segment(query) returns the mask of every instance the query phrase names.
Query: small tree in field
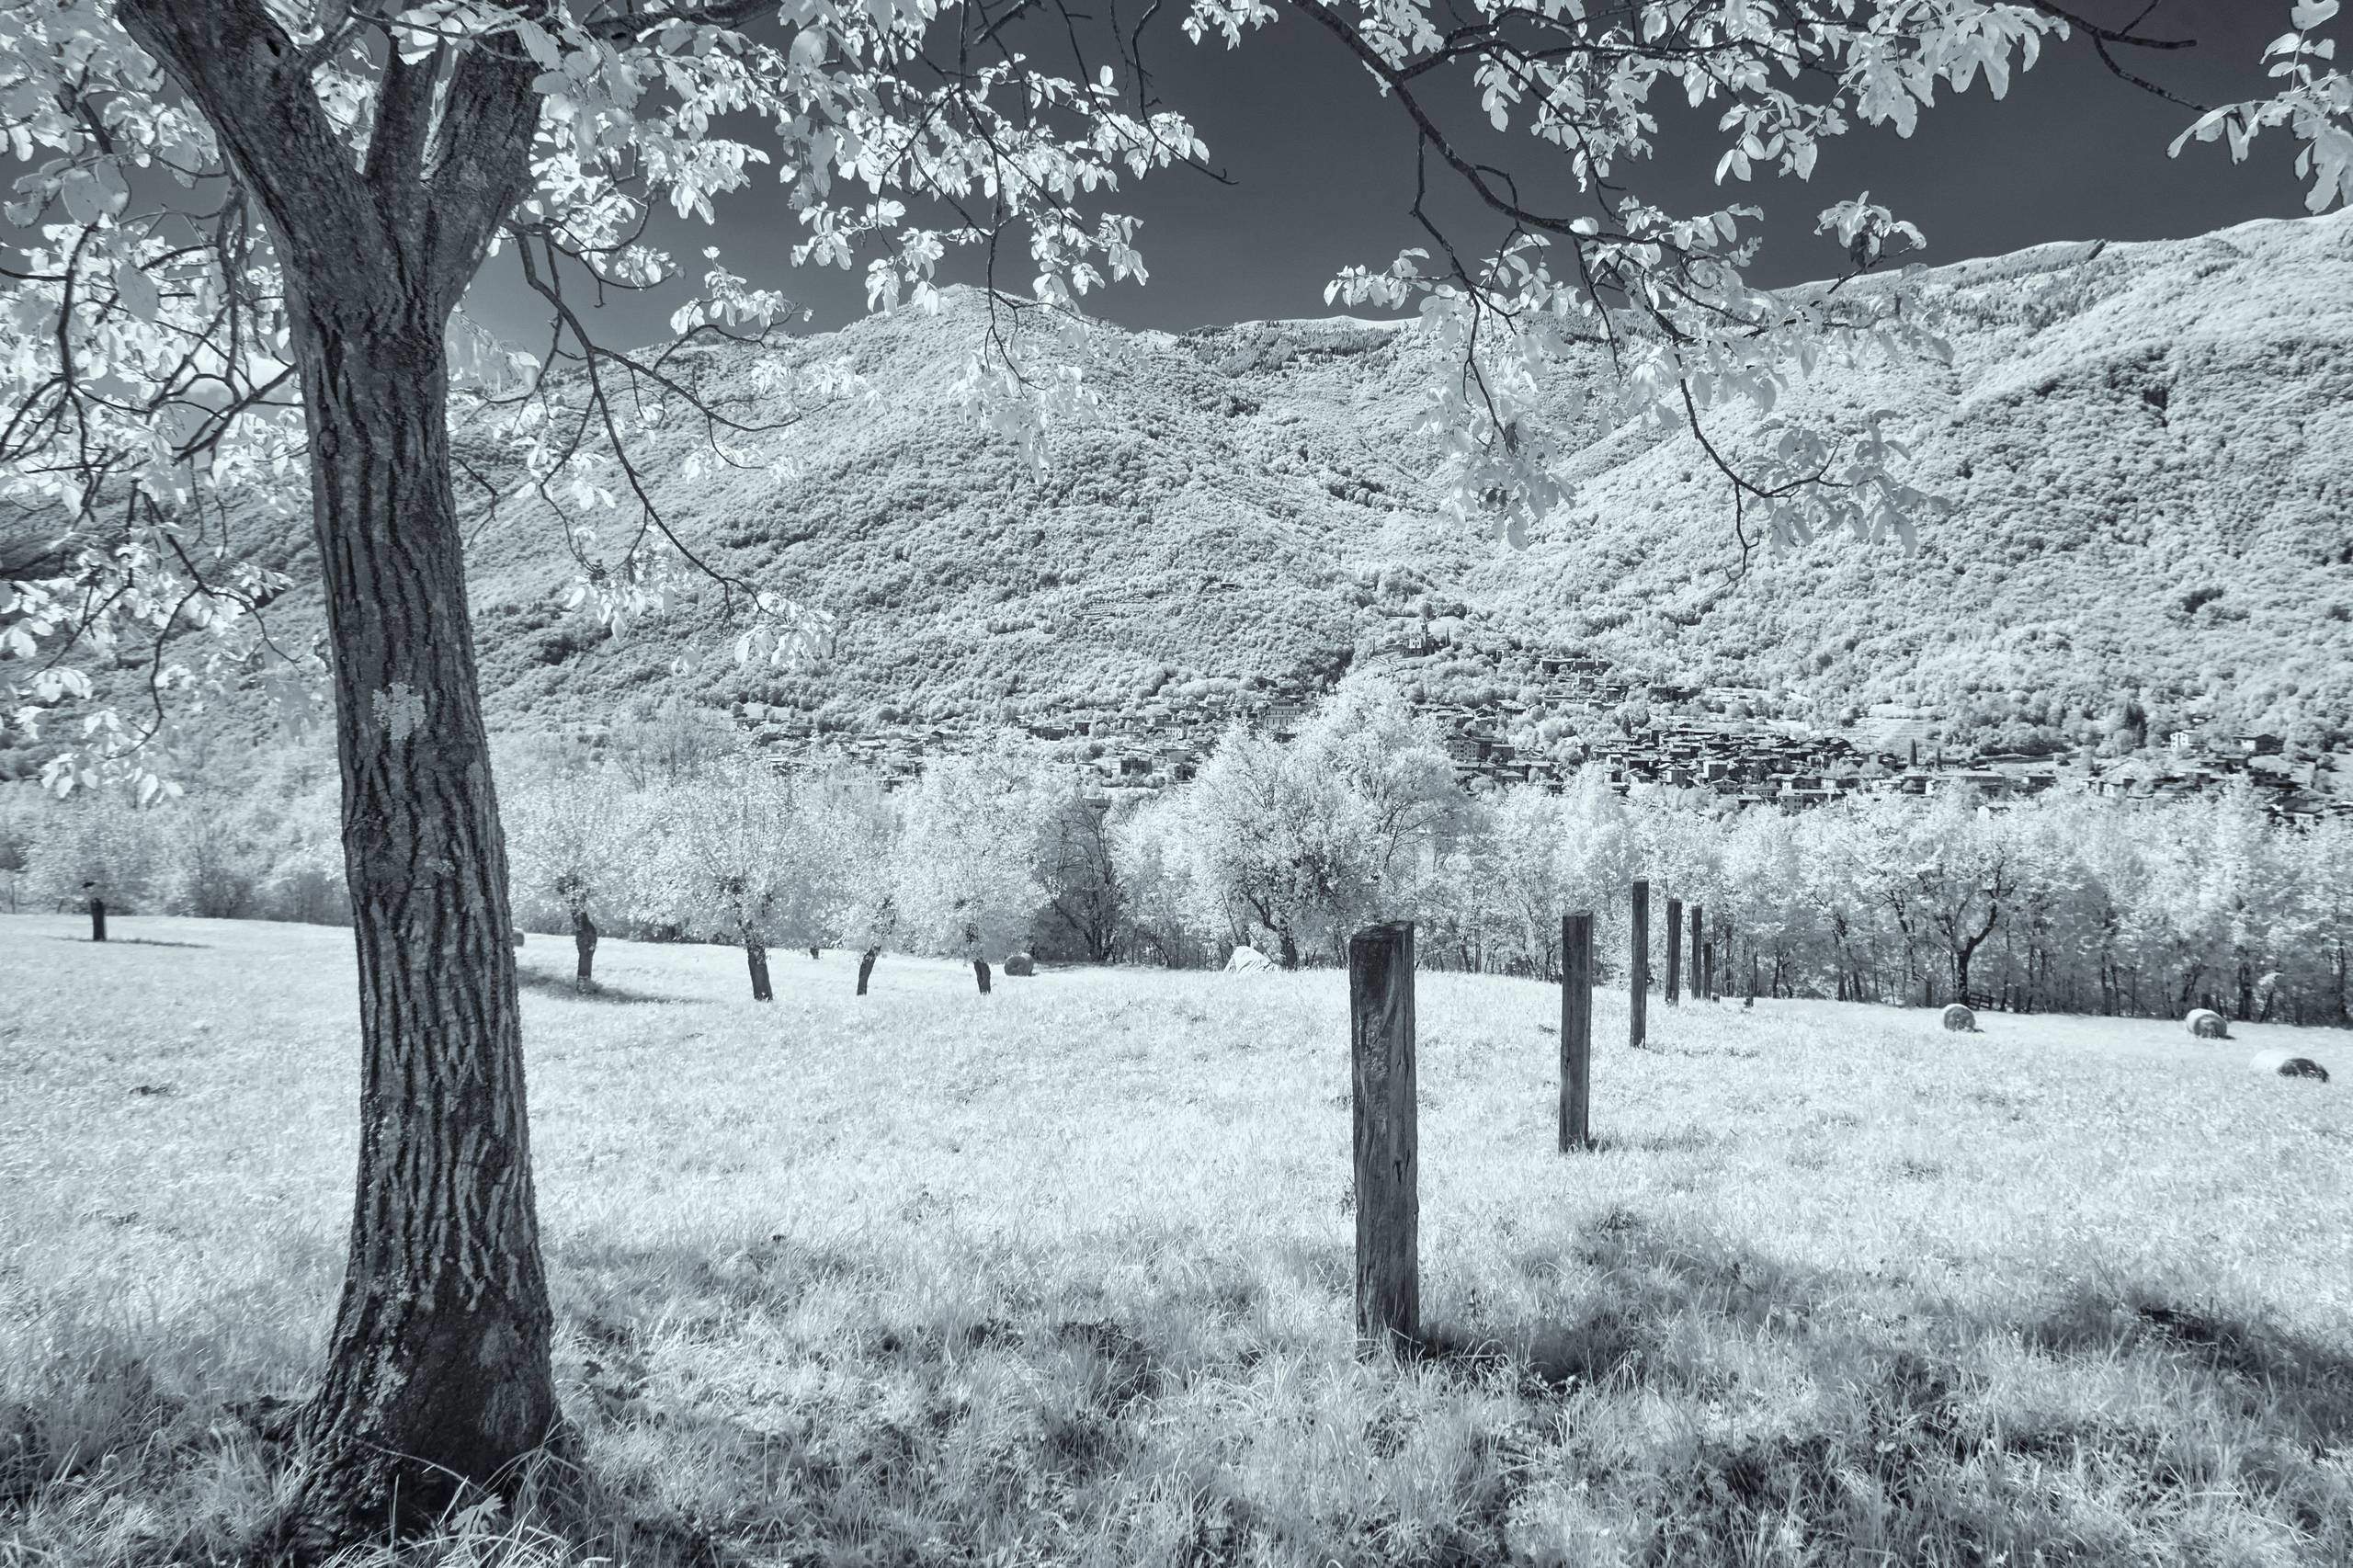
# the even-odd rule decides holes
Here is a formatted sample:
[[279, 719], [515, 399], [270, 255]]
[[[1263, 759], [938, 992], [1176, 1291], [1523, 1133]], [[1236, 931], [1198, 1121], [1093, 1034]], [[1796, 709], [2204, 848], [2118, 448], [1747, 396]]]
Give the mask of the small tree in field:
[[892, 881], [899, 934], [916, 950], [972, 961], [982, 990], [989, 989], [988, 965], [1023, 943], [1040, 904], [1036, 859], [1043, 805], [1036, 787], [1041, 762], [1029, 751], [1008, 746], [972, 756], [937, 759], [907, 795]]
[[571, 767], [527, 781], [509, 801], [504, 814], [510, 846], [510, 879], [517, 901], [529, 912], [546, 910], [558, 915], [574, 936], [576, 960], [575, 986], [585, 991], [594, 985], [594, 956], [600, 934], [593, 911], [601, 903], [611, 905], [644, 848], [644, 806], [640, 797], [621, 790], [619, 779], [605, 771]]
[[1040, 842], [1033, 859], [1043, 904], [1040, 930], [1075, 948], [1089, 962], [1109, 962], [1127, 917], [1127, 891], [1121, 881], [1108, 802], [1089, 799], [1074, 778], [1059, 777], [1040, 784]]
[[1211, 932], [1200, 924], [1199, 908], [1203, 902], [1189, 835], [1190, 814], [1184, 789], [1165, 791], [1115, 810], [1108, 824], [1117, 882], [1122, 892], [1123, 926], [1131, 952], [1172, 968], [1182, 967]]
[[895, 813], [879, 778], [865, 768], [837, 762], [797, 770], [783, 780], [790, 831], [779, 849], [777, 925], [788, 944], [809, 947], [857, 945], [867, 934], [866, 892], [877, 879], [887, 879]]
[[790, 851], [794, 824], [791, 793], [767, 763], [756, 757], [737, 757], [665, 799], [660, 820], [657, 846], [648, 859], [643, 905], [689, 937], [740, 945], [744, 950], [754, 1000], [773, 1001], [767, 949], [781, 937], [793, 879]]
[[1296, 739], [1287, 744], [1237, 727], [1223, 738], [1187, 792], [1203, 926], [1215, 926], [1228, 911], [1239, 911], [1272, 937], [1285, 967], [1297, 967], [1305, 949], [1330, 950], [1341, 933], [1370, 919], [1411, 916], [1436, 864], [1439, 833], [1461, 808], [1449, 761], [1431, 725], [1415, 715], [1393, 690], [1377, 682], [1351, 678], [1320, 704]]
[[1197, 922], [1215, 930], [1236, 914], [1270, 935], [1284, 968], [1297, 967], [1304, 947], [1319, 943], [1336, 927], [1337, 912], [1346, 904], [1361, 902], [1366, 892], [1356, 881], [1360, 870], [1347, 856], [1346, 794], [1335, 778], [1302, 765], [1296, 754], [1270, 737], [1237, 728], [1225, 734], [1186, 793], [1187, 835], [1196, 871]]

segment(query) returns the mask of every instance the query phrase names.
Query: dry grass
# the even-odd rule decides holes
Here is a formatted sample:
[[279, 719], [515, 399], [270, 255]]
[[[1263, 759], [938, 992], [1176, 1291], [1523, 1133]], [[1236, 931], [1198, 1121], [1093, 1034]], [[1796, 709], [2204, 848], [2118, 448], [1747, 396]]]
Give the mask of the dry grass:
[[[1600, 1006], [1594, 1154], [1552, 1152], [1553, 990], [1441, 974], [1421, 981], [1426, 1357], [1400, 1369], [1352, 1356], [1344, 978], [1060, 971], [974, 996], [968, 970], [887, 958], [860, 1002], [847, 955], [775, 955], [780, 1002], [752, 1005], [735, 953], [607, 943], [605, 998], [526, 989], [537, 1156], [567, 1404], [587, 1438], [586, 1506], [470, 1516], [411, 1557], [432, 1562], [834, 1564], [2339, 1564], [2353, 1561], [2353, 1130], [2340, 1035], [2298, 1040], [2341, 1075], [2331, 1086], [2250, 1075], [2245, 1056], [2295, 1031], [2194, 1043], [2170, 1026], [1988, 1016], [1983, 1037], [1944, 1036], [1931, 1015], [1802, 1003], [1653, 1011], [1660, 1049], [1630, 1054], [1614, 997]], [[145, 919], [120, 932], [193, 947], [78, 943], [72, 919], [0, 917], [0, 1565], [230, 1561], [265, 1513], [282, 1462], [251, 1402], [303, 1392], [332, 1307], [354, 1152], [354, 1006], [344, 932]], [[569, 945], [535, 940], [520, 956], [546, 977], [569, 968]]]

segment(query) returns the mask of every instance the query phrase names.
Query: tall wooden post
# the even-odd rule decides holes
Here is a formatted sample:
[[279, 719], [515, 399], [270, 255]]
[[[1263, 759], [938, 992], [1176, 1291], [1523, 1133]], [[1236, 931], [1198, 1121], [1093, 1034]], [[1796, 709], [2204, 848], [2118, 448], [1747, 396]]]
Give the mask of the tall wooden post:
[[576, 958], [575, 989], [585, 992], [594, 988], [593, 972], [594, 955], [599, 939], [599, 933], [588, 911], [583, 908], [574, 911], [574, 933]]
[[1671, 1007], [1679, 1004], [1682, 956], [1681, 919], [1683, 907], [1680, 900], [1669, 896], [1665, 905], [1665, 947], [1663, 1002]]
[[1648, 881], [1636, 879], [1631, 885], [1629, 963], [1630, 1009], [1629, 1018], [1630, 1046], [1643, 1047], [1646, 1039], [1646, 1007], [1649, 969]]
[[1690, 990], [1694, 1002], [1704, 999], [1703, 953], [1704, 933], [1704, 906], [1694, 903], [1689, 908], [1689, 949]]
[[1562, 929], [1563, 981], [1560, 1034], [1561, 1078], [1559, 1113], [1559, 1148], [1564, 1152], [1589, 1146], [1589, 1079], [1592, 1008], [1592, 915], [1582, 912], [1563, 916]]
[[1419, 1337], [1418, 1263], [1418, 1176], [1413, 925], [1403, 923], [1375, 926], [1355, 933], [1347, 944], [1350, 994], [1356, 1244], [1356, 1328], [1361, 1347], [1400, 1350]]

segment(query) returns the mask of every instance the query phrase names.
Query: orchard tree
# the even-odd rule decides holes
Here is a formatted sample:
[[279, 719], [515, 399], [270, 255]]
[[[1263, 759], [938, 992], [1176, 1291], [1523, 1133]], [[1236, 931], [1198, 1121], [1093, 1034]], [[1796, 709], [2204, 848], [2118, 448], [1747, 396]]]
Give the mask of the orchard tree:
[[1905, 847], [1915, 888], [1909, 903], [1922, 926], [1942, 947], [1952, 982], [1953, 999], [1965, 1006], [1972, 1004], [1972, 971], [1976, 956], [2017, 895], [2022, 873], [2020, 846], [2014, 822], [1995, 820], [1978, 792], [1966, 789], [1942, 790], [1927, 812], [1919, 814]]
[[640, 906], [690, 937], [738, 944], [744, 950], [754, 1001], [774, 1000], [767, 961], [768, 946], [789, 935], [785, 925], [796, 871], [790, 853], [795, 833], [792, 793], [766, 761], [757, 756], [738, 756], [663, 800], [657, 846], [648, 857]]
[[1088, 797], [1074, 777], [1056, 776], [1044, 792], [1039, 845], [1033, 860], [1044, 907], [1043, 926], [1068, 938], [1090, 962], [1108, 963], [1127, 918], [1128, 892], [1122, 885], [1108, 802]]
[[871, 917], [866, 913], [869, 889], [888, 872], [890, 846], [895, 827], [895, 813], [880, 778], [868, 769], [835, 759], [793, 771], [784, 781], [790, 831], [778, 851], [779, 888], [776, 919], [786, 942], [815, 950], [825, 946], [863, 944]]
[[1189, 837], [1188, 786], [1179, 786], [1115, 808], [1107, 824], [1116, 882], [1121, 892], [1122, 925], [1131, 953], [1149, 955], [1168, 969], [1181, 967], [1198, 946], [1216, 933], [1199, 922], [1201, 897]]
[[505, 812], [514, 892], [527, 908], [553, 906], [572, 930], [575, 945], [575, 987], [592, 989], [594, 956], [600, 934], [592, 909], [602, 899], [609, 909], [644, 849], [642, 801], [635, 794], [622, 790], [611, 771], [574, 766], [526, 780]]
[[990, 964], [1023, 944], [1042, 902], [1037, 866], [1041, 824], [1051, 804], [1044, 794], [1045, 766], [1033, 748], [1006, 744], [975, 756], [935, 758], [907, 797], [892, 882], [898, 932], [918, 951], [971, 961], [981, 992], [990, 990]]
[[1463, 801], [1435, 720], [1411, 707], [1394, 685], [1380, 677], [1358, 674], [1346, 677], [1320, 701], [1292, 744], [1302, 766], [1324, 774], [1343, 790], [1349, 812], [1347, 831], [1367, 897], [1362, 907], [1339, 912], [1339, 919], [1350, 925], [1379, 918], [1409, 918], [1415, 911], [1440, 838], [1452, 825]]
[[1227, 922], [1261, 928], [1272, 937], [1283, 968], [1297, 968], [1304, 946], [1320, 943], [1334, 931], [1340, 908], [1361, 898], [1347, 850], [1347, 793], [1333, 777], [1302, 764], [1302, 755], [1268, 735], [1237, 727], [1228, 732], [1202, 766], [1185, 795], [1199, 924], [1213, 928]]
[[[622, 354], [596, 341], [584, 302], [678, 273], [645, 233], [660, 205], [699, 218], [768, 168], [804, 230], [795, 262], [844, 267], [869, 254], [869, 299], [924, 304], [951, 248], [979, 256], [992, 309], [962, 381], [975, 412], [1043, 460], [1047, 421], [1085, 403], [1076, 371], [1026, 358], [1025, 323], [1083, 328], [1077, 302], [1106, 278], [1142, 278], [1133, 222], [1093, 205], [1122, 179], [1203, 155], [1188, 123], [1159, 107], [1143, 57], [1158, 12], [1131, 26], [1027, 0], [0, 0], [0, 121], [17, 164], [0, 363], [0, 653], [30, 667], [10, 728], [76, 716], [90, 738], [54, 753], [46, 778], [62, 790], [137, 760], [165, 697], [259, 662], [282, 674], [324, 663], [334, 694], [361, 1008], [362, 1135], [348, 1272], [285, 1523], [297, 1551], [429, 1518], [464, 1488], [503, 1477], [555, 1427], [501, 840], [465, 597], [453, 411], [505, 460], [463, 470], [483, 504], [527, 490], [556, 516], [585, 601], [616, 628], [654, 608], [705, 557], [654, 508], [632, 454], [648, 428], [695, 422], [715, 463], [748, 461], [745, 440], [845, 390], [832, 369], [778, 369], [746, 403], [700, 403], [668, 348]], [[1464, 187], [1505, 231], [1494, 247], [1458, 244], [1416, 195], [1416, 248], [1335, 279], [1335, 300], [1419, 310], [1450, 368], [1427, 392], [1427, 429], [1460, 513], [1516, 539], [1563, 494], [1533, 392], [1549, 362], [1600, 356], [1616, 413], [1688, 426], [1723, 474], [1736, 528], [1790, 541], [1833, 525], [1905, 539], [1928, 505], [1883, 428], [1782, 428], [1734, 449], [1707, 426], [1719, 409], [1771, 406], [1792, 373], [1862, 348], [1937, 347], [1897, 290], [1762, 291], [1745, 282], [1758, 212], [1738, 201], [1678, 215], [1643, 199], [1631, 183], [1659, 133], [1654, 97], [1677, 95], [1712, 117], [1721, 179], [1810, 175], [1823, 142], [1859, 123], [1911, 130], [1923, 106], [1983, 79], [1996, 92], [2073, 18], [2057, 0], [1471, 0], [1459, 6], [1293, 0], [1414, 126], [1422, 174]], [[2233, 142], [2287, 129], [2321, 205], [2353, 189], [2348, 89], [2319, 37], [2336, 0], [2298, 0], [2274, 99], [2211, 112], [2188, 133]], [[267, 611], [294, 581], [260, 564], [259, 517], [307, 509], [327, 631], [318, 652], [277, 642]], [[792, 312], [715, 256], [673, 323], [681, 343], [730, 334], [765, 342]], [[540, 360], [491, 342], [458, 308], [494, 254], [514, 265], [547, 312]], [[1895, 211], [1855, 197], [1819, 217], [1861, 272], [1906, 256], [1920, 236]], [[774, 585], [727, 582], [724, 603], [747, 608], [746, 656], [788, 653], [820, 626]], [[1268, 0], [1192, 0], [1164, 23], [1230, 46], [1281, 14]], [[145, 671], [135, 704], [63, 653]], [[995, 289], [1000, 256], [1025, 256], [1023, 293]], [[2108, 54], [2143, 35], [2079, 27]], [[1514, 160], [1489, 131], [1526, 131]]]

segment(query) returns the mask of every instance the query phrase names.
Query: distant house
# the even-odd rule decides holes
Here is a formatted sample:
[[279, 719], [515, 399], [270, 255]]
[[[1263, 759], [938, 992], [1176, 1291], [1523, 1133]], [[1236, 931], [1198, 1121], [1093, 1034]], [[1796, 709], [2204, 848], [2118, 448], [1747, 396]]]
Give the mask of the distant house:
[[2242, 756], [2248, 756], [2281, 755], [2285, 747], [2284, 737], [2268, 733], [2241, 735], [2239, 742]]

